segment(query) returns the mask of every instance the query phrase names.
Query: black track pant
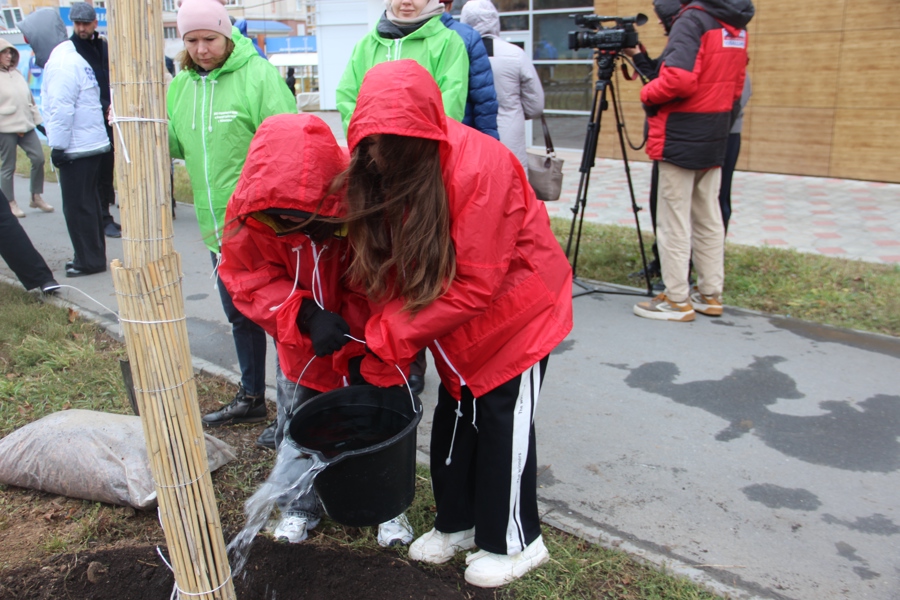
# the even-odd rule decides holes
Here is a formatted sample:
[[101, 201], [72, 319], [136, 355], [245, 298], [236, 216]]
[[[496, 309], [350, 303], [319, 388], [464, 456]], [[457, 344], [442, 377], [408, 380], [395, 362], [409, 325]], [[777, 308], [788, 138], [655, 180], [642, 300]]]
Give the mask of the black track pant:
[[102, 154], [77, 159], [58, 165], [59, 179], [63, 202], [63, 211], [74, 252], [74, 265], [76, 269], [92, 272], [98, 272], [106, 270], [106, 251], [100, 199], [98, 192], [98, 175], [101, 162], [104, 158]]
[[34, 247], [28, 236], [19, 221], [12, 213], [7, 197], [0, 190], [0, 255], [20, 281], [26, 290], [32, 289], [54, 280], [53, 274], [43, 258]]
[[[441, 383], [434, 417], [431, 442], [431, 474], [437, 509], [435, 528], [440, 532], [451, 533], [475, 528], [475, 542], [479, 548], [495, 554], [517, 554], [541, 534], [536, 495], [536, 455], [533, 419], [548, 358], [519, 375], [475, 400], [467, 387], [463, 387], [461, 400], [458, 404]], [[457, 408], [461, 409], [461, 416], [457, 417]]]

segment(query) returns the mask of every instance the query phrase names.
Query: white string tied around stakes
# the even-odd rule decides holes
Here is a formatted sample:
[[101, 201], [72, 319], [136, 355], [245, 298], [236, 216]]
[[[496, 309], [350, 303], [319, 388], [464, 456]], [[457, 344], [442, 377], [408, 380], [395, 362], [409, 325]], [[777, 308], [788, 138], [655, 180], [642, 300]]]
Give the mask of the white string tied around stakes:
[[115, 127], [121, 144], [124, 157], [127, 164], [131, 164], [129, 153], [119, 123], [126, 122], [146, 122], [168, 124], [168, 119], [154, 119], [139, 117], [118, 117], [114, 107], [113, 96], [114, 92], [112, 89], [110, 93], [109, 123]]
[[[187, 592], [178, 587], [177, 580], [173, 583], [173, 589], [169, 600], [175, 600], [183, 596], [195, 597], [209, 595], [214, 593], [221, 589], [231, 580], [232, 576], [230, 565], [228, 575], [222, 583], [216, 587], [208, 591], [195, 593]], [[172, 566], [162, 553], [161, 548], [157, 546], [157, 553], [164, 563], [174, 575], [174, 569]], [[161, 526], [162, 524], [161, 516], [158, 508], [158, 517], [160, 521]]]

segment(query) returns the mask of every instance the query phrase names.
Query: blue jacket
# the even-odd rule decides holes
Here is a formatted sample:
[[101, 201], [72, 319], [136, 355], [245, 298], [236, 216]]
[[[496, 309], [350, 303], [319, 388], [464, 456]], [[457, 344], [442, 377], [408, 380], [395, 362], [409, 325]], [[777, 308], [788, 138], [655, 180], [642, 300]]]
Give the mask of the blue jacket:
[[497, 121], [498, 103], [494, 86], [492, 70], [488, 56], [480, 35], [471, 27], [455, 20], [450, 14], [445, 12], [441, 17], [441, 21], [445, 26], [459, 34], [464, 41], [469, 58], [469, 79], [468, 92], [463, 123], [499, 140]]

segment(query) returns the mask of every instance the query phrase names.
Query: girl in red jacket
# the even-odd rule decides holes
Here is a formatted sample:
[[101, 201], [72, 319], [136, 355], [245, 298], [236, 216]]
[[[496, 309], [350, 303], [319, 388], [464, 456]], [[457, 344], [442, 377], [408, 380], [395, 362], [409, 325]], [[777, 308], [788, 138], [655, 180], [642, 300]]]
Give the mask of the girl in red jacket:
[[[364, 352], [364, 347], [347, 336], [361, 338], [369, 312], [366, 298], [345, 292], [341, 282], [348, 265], [348, 242], [341, 236], [344, 226], [334, 221], [344, 214], [343, 189], [333, 189], [332, 180], [348, 167], [347, 151], [338, 146], [329, 127], [319, 117], [305, 114], [272, 116], [263, 122], [253, 139], [237, 188], [228, 206], [219, 274], [238, 309], [275, 339], [278, 353], [276, 447], [281, 445], [286, 424], [294, 409], [314, 395], [347, 384], [341, 373], [347, 373], [347, 358]], [[274, 532], [276, 538], [295, 543], [303, 540], [320, 519], [320, 507], [313, 491], [301, 497], [287, 496], [278, 501], [282, 517]], [[298, 471], [306, 471], [308, 461], [298, 461]]]
[[404, 383], [397, 366], [405, 371], [420, 347], [431, 348], [441, 380], [431, 439], [431, 470], [437, 510], [434, 528], [410, 545], [410, 558], [433, 563], [448, 562], [458, 550], [481, 548], [467, 558], [466, 581], [480, 587], [496, 587], [520, 577], [549, 558], [541, 538], [536, 498], [536, 460], [533, 417], [549, 354], [572, 329], [571, 270], [551, 230], [545, 208], [535, 199], [519, 160], [497, 141], [445, 117], [439, 89], [428, 72], [412, 60], [402, 60], [375, 65], [365, 76], [348, 132], [351, 160], [348, 182], [348, 236], [354, 251], [348, 274], [351, 283], [365, 290], [374, 307], [363, 334], [368, 350], [360, 366], [360, 375], [370, 383], [384, 387]]

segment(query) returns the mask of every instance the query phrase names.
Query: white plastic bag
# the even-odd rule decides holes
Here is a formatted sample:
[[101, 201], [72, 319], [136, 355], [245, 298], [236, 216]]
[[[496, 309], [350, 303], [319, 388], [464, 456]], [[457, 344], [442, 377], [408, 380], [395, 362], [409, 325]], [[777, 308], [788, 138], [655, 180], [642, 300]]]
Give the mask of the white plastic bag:
[[[0, 440], [0, 483], [73, 497], [144, 509], [154, 508], [157, 501], [155, 487], [149, 465], [140, 417], [85, 410], [74, 409], [54, 413], [22, 427]], [[236, 457], [227, 443], [206, 434], [205, 438], [210, 471], [215, 470]]]

